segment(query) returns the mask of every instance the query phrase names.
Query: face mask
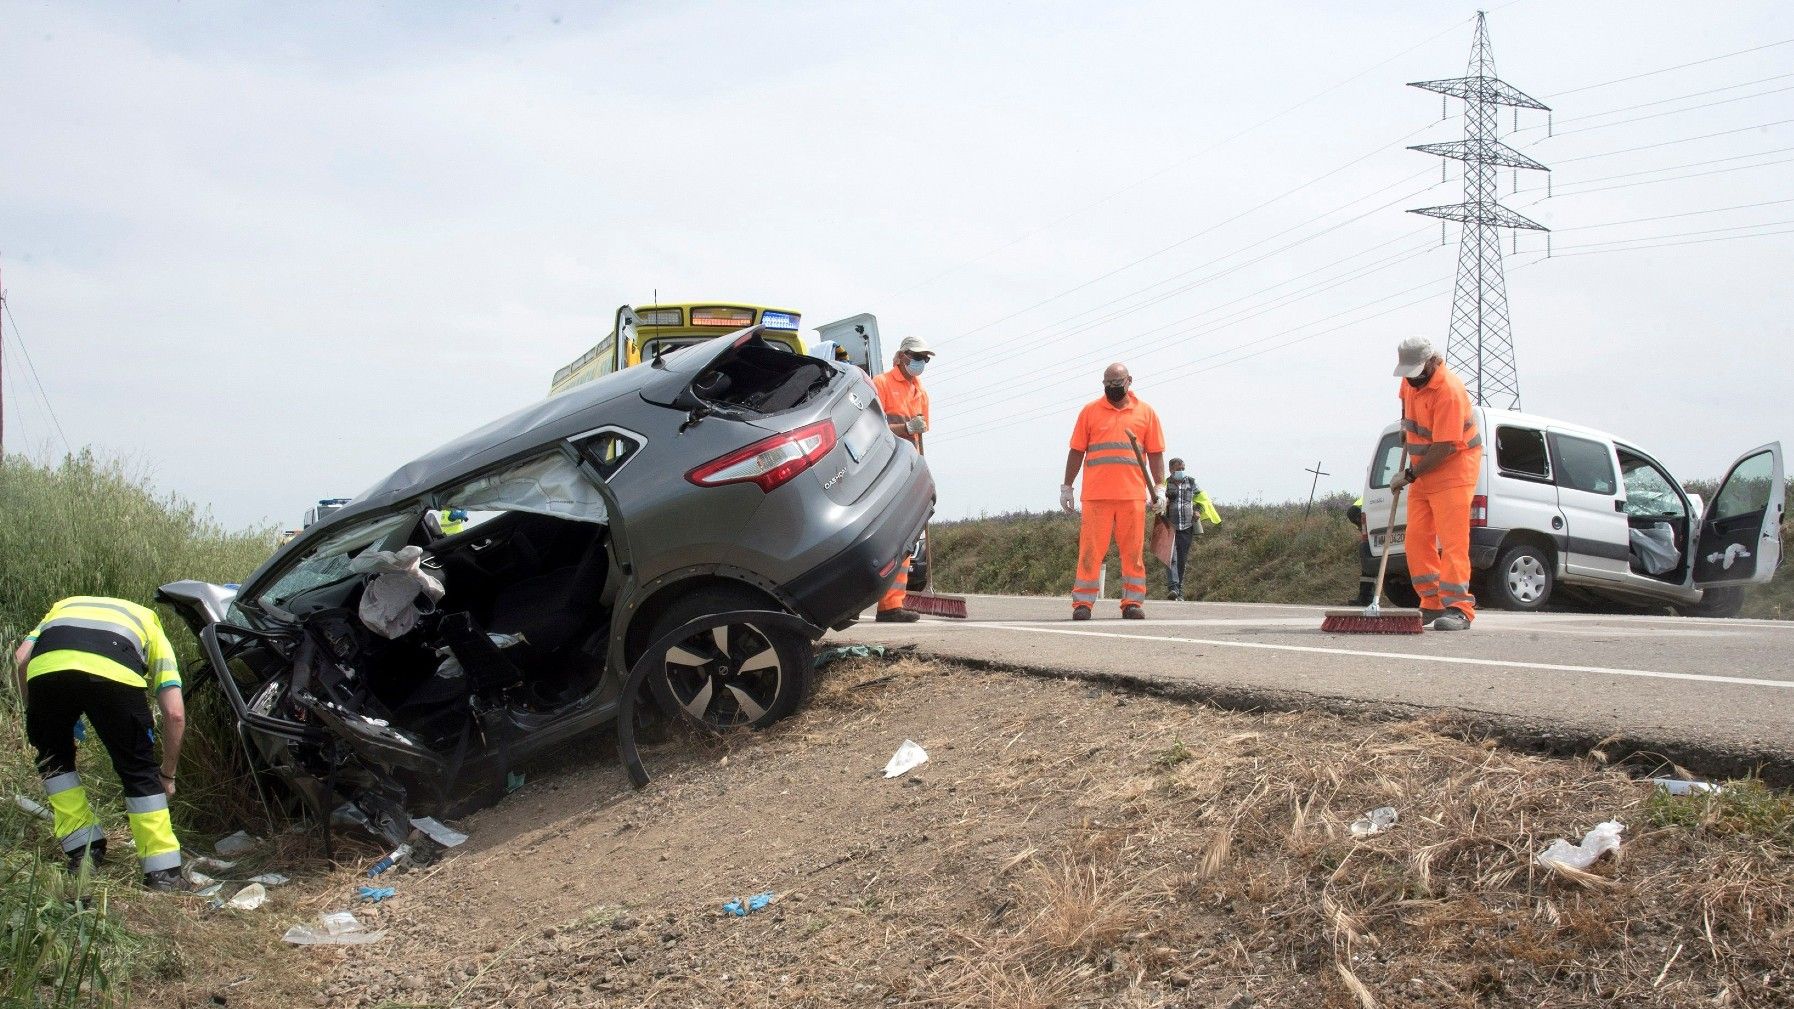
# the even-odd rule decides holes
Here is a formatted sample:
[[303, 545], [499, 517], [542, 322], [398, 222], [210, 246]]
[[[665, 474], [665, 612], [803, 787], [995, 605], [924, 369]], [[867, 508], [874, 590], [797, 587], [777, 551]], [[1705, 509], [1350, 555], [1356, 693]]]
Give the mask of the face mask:
[[1184, 474], [1184, 469], [1173, 469], [1170, 474], [1175, 478], [1181, 478]]
[[1417, 377], [1405, 379], [1415, 389], [1426, 387], [1433, 373], [1437, 369], [1429, 368]]
[[1112, 404], [1120, 405], [1124, 400], [1127, 394], [1126, 386], [1120, 387], [1104, 385], [1104, 393], [1108, 401]]
[[923, 372], [927, 363], [926, 361], [912, 358], [906, 361], [904, 367], [905, 371], [912, 377], [919, 377]]

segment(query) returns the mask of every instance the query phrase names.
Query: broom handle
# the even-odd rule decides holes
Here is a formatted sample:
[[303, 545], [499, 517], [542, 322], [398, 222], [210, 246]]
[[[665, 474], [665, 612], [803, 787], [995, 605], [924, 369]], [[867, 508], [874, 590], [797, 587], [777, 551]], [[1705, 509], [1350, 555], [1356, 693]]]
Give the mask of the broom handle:
[[1389, 558], [1393, 546], [1392, 539], [1395, 517], [1402, 490], [1398, 487], [1393, 493], [1379, 568], [1374, 588], [1372, 604], [1378, 604], [1382, 597], [1383, 586]]

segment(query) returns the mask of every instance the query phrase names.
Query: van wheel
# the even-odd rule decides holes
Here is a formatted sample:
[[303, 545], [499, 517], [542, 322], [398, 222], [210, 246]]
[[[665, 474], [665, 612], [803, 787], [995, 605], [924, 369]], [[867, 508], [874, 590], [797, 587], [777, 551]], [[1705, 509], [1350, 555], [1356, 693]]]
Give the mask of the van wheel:
[[[749, 620], [698, 633], [668, 651], [661, 673], [649, 675], [649, 684], [661, 709], [671, 717], [685, 716], [717, 731], [744, 726], [760, 729], [792, 713], [808, 692], [814, 645], [804, 636], [787, 630], [760, 627]], [[711, 586], [696, 590], [672, 604], [656, 621], [650, 640], [656, 640], [690, 621], [706, 615], [737, 610], [777, 609], [778, 605], [750, 590]]]
[[1744, 597], [1743, 588], [1736, 586], [1724, 586], [1704, 590], [1700, 601], [1696, 604], [1675, 607], [1683, 616], [1713, 618], [1729, 618], [1738, 616], [1743, 607]]
[[1497, 605], [1505, 609], [1521, 611], [1535, 611], [1544, 607], [1552, 595], [1555, 579], [1552, 562], [1544, 550], [1531, 544], [1518, 543], [1503, 550], [1494, 566], [1486, 575], [1487, 591]]

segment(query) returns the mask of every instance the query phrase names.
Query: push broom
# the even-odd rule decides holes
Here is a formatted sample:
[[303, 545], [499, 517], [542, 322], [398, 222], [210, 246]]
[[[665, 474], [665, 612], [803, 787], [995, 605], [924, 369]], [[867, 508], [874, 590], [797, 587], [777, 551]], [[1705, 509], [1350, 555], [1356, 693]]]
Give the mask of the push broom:
[[1375, 583], [1372, 603], [1362, 610], [1354, 609], [1330, 610], [1325, 613], [1321, 631], [1325, 633], [1412, 634], [1422, 633], [1424, 626], [1421, 612], [1416, 609], [1382, 609], [1380, 605], [1384, 580], [1393, 543], [1393, 529], [1401, 492], [1398, 487], [1392, 497], [1383, 545], [1383, 552]]
[[[903, 605], [905, 609], [926, 615], [962, 619], [969, 617], [965, 598], [933, 594], [923, 590], [923, 592], [906, 592]], [[931, 585], [934, 572], [932, 561], [932, 541], [924, 536], [923, 545], [926, 576], [924, 589]], [[917, 433], [917, 447], [920, 452], [922, 438]]]

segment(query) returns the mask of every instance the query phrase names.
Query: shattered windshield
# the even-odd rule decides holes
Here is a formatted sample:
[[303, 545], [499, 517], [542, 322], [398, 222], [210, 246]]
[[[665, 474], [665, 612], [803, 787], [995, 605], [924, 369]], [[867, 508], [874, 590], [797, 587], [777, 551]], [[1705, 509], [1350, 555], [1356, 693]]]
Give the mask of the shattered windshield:
[[411, 510], [395, 514], [388, 514], [351, 525], [322, 539], [308, 549], [300, 561], [288, 569], [257, 597], [262, 604], [278, 607], [302, 592], [338, 581], [351, 575], [350, 562], [362, 551], [384, 540], [393, 533], [416, 523], [419, 516]]

